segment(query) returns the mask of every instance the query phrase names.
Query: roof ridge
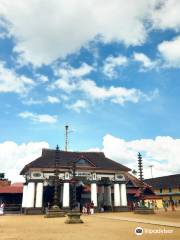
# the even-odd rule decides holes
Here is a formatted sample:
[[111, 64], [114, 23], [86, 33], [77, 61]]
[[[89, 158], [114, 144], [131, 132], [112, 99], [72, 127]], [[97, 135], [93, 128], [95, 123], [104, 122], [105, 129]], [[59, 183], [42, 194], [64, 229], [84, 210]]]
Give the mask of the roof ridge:
[[180, 173], [176, 174], [174, 174], [162, 176], [150, 178], [144, 179], [145, 180], [151, 180], [161, 178], [169, 177], [180, 176]]
[[[70, 151], [60, 150], [62, 149], [58, 150], [61, 152], [65, 152], [68, 153], [66, 152], [73, 153], [93, 153], [106, 155], [103, 153], [105, 152], [99, 151], [100, 152], [96, 151]], [[56, 151], [56, 149], [53, 149], [43, 148], [42, 151], [44, 150], [47, 151]]]

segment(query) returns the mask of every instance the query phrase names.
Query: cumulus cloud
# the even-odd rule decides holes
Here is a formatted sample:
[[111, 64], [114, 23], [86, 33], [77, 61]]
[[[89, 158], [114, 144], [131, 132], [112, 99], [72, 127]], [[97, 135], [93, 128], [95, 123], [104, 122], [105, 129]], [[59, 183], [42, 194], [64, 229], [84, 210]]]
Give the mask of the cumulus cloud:
[[54, 65], [54, 71], [55, 75], [62, 78], [63, 79], [75, 79], [83, 77], [91, 73], [94, 69], [94, 67], [84, 62], [78, 67], [77, 68], [73, 67], [66, 62], [63, 63], [59, 65]]
[[4, 62], [0, 62], [0, 92], [5, 92], [3, 93], [12, 92], [19, 94], [24, 94], [28, 92], [31, 88], [35, 86], [35, 84], [33, 80], [23, 75], [20, 75], [16, 73], [13, 69], [10, 69], [5, 66]]
[[13, 181], [14, 182], [19, 181], [23, 181], [24, 179], [23, 177], [19, 175], [20, 172], [24, 166], [35, 159], [41, 155], [42, 149], [43, 148], [49, 148], [49, 144], [46, 142], [33, 142], [18, 144], [12, 141], [5, 141], [7, 142], [0, 143], [0, 153], [1, 151], [0, 158], [1, 172], [5, 172], [7, 178]]
[[80, 99], [75, 102], [76, 103], [66, 105], [67, 108], [70, 109], [71, 109], [79, 113], [82, 109], [88, 110], [88, 106], [89, 107], [87, 102], [84, 100], [80, 100]]
[[48, 102], [52, 104], [56, 103], [60, 103], [60, 99], [58, 97], [52, 96], [48, 96], [47, 99]]
[[141, 139], [137, 140], [127, 141], [123, 139], [115, 137], [109, 134], [106, 134], [103, 139], [103, 149], [105, 155], [133, 169], [138, 170], [137, 165], [137, 152], [141, 152], [143, 157], [144, 173], [146, 179], [151, 177], [150, 165], [153, 165], [153, 175], [154, 177], [171, 174], [180, 173], [180, 163], [179, 159], [180, 151], [180, 139], [175, 139], [171, 137], [167, 136], [158, 136], [154, 139]]
[[179, 15], [180, 7], [180, 1], [178, 0], [165, 0], [167, 1], [162, 0], [160, 1], [156, 1], [159, 2], [157, 6], [158, 6], [152, 13], [152, 19], [154, 27], [155, 28], [164, 29], [162, 30], [168, 29], [172, 29], [176, 31], [180, 30], [180, 13]]
[[142, 95], [141, 91], [133, 88], [129, 89], [122, 87], [116, 87], [112, 86], [110, 87], [106, 87], [102, 86], [102, 87], [97, 86], [95, 82], [91, 80], [81, 80], [79, 84], [79, 89], [83, 92], [92, 100], [97, 100], [102, 101], [109, 100], [114, 103], [118, 104], [122, 104], [121, 105], [128, 101], [131, 102], [137, 103], [140, 99]]
[[66, 93], [70, 93], [77, 90], [78, 86], [77, 85], [77, 81], [78, 81], [84, 77], [92, 72], [94, 68], [91, 66], [85, 63], [82, 63], [80, 67], [76, 68], [73, 67], [66, 63], [64, 63], [59, 66], [55, 66], [54, 69], [55, 75], [59, 77], [54, 83], [49, 86], [50, 89], [58, 88], [66, 92]]
[[19, 116], [24, 119], [27, 119], [25, 118], [32, 120], [33, 122], [48, 123], [56, 123], [57, 121], [57, 116], [45, 114], [39, 114], [26, 111], [24, 112], [19, 113]]
[[168, 41], [164, 41], [158, 45], [158, 49], [160, 53], [164, 59], [167, 67], [180, 67], [180, 35], [172, 40]]
[[127, 57], [120, 55], [115, 57], [113, 56], [109, 56], [105, 59], [103, 69], [103, 73], [110, 78], [117, 77], [117, 71], [116, 71], [118, 67], [123, 66], [125, 66], [126, 65], [128, 61]]
[[[49, 89], [55, 89], [53, 88], [59, 89], [63, 91], [68, 94], [72, 94], [74, 92], [80, 93], [86, 98], [86, 102], [97, 101], [110, 101], [116, 104], [122, 105], [126, 102], [130, 102], [137, 103], [140, 99], [151, 100], [155, 96], [154, 92], [149, 95], [147, 95], [139, 90], [134, 88], [127, 88], [119, 86], [119, 87], [113, 85], [109, 87], [103, 86], [98, 86], [95, 81], [91, 79], [87, 79], [87, 75], [91, 73], [95, 69], [91, 66], [84, 63], [78, 68], [75, 68], [65, 63], [63, 68], [55, 68], [56, 75], [60, 77], [54, 83], [49, 86]], [[108, 61], [106, 61], [107, 65], [109, 62], [109, 69], [112, 75], [113, 68], [118, 65], [123, 64], [127, 61], [126, 58], [120, 56], [116, 58], [110, 57]], [[71, 105], [67, 105], [68, 107], [73, 106]], [[78, 105], [82, 103], [78, 102]], [[86, 103], [83, 101], [83, 105]], [[81, 108], [82, 110], [82, 105]]]
[[45, 103], [41, 100], [37, 100], [32, 98], [28, 98], [27, 100], [23, 100], [22, 103], [29, 106], [34, 105], [42, 104]]
[[14, 52], [18, 53], [22, 62], [31, 63], [36, 66], [39, 66], [43, 64], [49, 64], [59, 58], [65, 57], [69, 54], [77, 52], [81, 47], [87, 45], [88, 42], [93, 40], [95, 37], [100, 36], [101, 41], [106, 42], [116, 41], [128, 45], [140, 45], [145, 42], [147, 36], [146, 21], [151, 15], [152, 12], [159, 1], [129, 0], [124, 1], [120, 0], [105, 1], [103, 0], [97, 1], [93, 0], [89, 1], [77, 0], [72, 1], [70, 0], [55, 0], [51, 1], [31, 0], [29, 1], [19, 0], [17, 5], [14, 1], [0, 0], [0, 14], [6, 21], [6, 28], [8, 32], [14, 39], [15, 43]]
[[140, 63], [142, 67], [141, 66], [141, 71], [149, 70], [157, 67], [159, 62], [156, 60], [157, 61], [152, 61], [148, 56], [143, 53], [139, 53], [135, 52], [133, 55], [133, 60], [138, 62]]

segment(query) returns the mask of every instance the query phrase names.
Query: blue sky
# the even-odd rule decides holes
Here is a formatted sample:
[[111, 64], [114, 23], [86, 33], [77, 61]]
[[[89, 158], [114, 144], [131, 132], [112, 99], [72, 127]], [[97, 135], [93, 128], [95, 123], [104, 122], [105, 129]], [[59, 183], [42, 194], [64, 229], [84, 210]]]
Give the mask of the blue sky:
[[[113, 0], [110, 4], [102, 0], [97, 3], [93, 0], [86, 3], [80, 0], [72, 1], [33, 1], [29, 0], [25, 2], [21, 0], [16, 4], [11, 1], [0, 0], [0, 126], [0, 136], [1, 150], [13, 143], [17, 149], [32, 142], [39, 146], [39, 150], [46, 145], [53, 148], [58, 144], [64, 150], [64, 127], [67, 123], [70, 127], [69, 142], [69, 149], [76, 150], [85, 150], [92, 149], [104, 151], [107, 155], [122, 163], [136, 169], [136, 156], [138, 151], [143, 151], [146, 168], [153, 163], [155, 175], [160, 175], [162, 166], [166, 171], [164, 173], [172, 173], [180, 171], [180, 164], [177, 157], [179, 152], [180, 118], [179, 106], [180, 96], [180, 84], [179, 80], [180, 68], [180, 19], [179, 15], [180, 3], [176, 0], [163, 1], [159, 0], [151, 1], [140, 0], [136, 2], [129, 0], [125, 2]], [[15, 165], [14, 172], [24, 164], [32, 158], [20, 162], [18, 153], [14, 161]], [[12, 171], [12, 166], [6, 165], [4, 171]], [[23, 151], [20, 159], [24, 159], [26, 155]], [[171, 165], [175, 159], [178, 165]], [[166, 156], [163, 149], [167, 149]], [[31, 157], [32, 152], [28, 150]]]

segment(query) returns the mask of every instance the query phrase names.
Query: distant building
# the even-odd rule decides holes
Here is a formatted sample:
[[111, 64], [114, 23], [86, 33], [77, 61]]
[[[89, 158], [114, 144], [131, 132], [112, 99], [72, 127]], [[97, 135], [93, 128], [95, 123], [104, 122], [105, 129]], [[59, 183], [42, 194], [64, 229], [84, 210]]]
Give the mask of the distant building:
[[2, 179], [4, 180], [0, 180], [0, 203], [2, 203], [2, 201], [5, 205], [5, 213], [10, 212], [8, 213], [16, 212], [20, 212], [21, 210], [22, 197], [23, 189], [23, 183], [15, 183], [11, 184], [11, 181], [6, 180], [8, 179]]
[[180, 204], [180, 174], [174, 174], [176, 175], [171, 175], [154, 178], [148, 179], [145, 180], [146, 183], [152, 186], [157, 196], [161, 196], [163, 200], [177, 200]]

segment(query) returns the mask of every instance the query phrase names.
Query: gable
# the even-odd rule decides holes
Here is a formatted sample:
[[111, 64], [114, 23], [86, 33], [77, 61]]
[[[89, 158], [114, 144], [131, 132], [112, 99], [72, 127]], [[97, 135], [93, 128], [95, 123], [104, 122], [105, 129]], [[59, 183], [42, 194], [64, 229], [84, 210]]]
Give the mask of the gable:
[[76, 161], [76, 166], [83, 167], [95, 167], [94, 164], [93, 164], [88, 160], [85, 158], [84, 157], [80, 158], [80, 159]]

